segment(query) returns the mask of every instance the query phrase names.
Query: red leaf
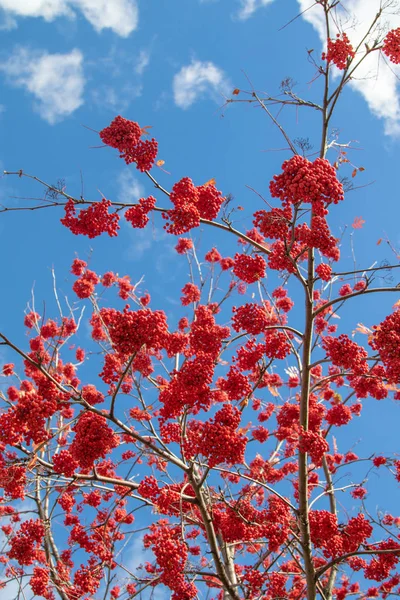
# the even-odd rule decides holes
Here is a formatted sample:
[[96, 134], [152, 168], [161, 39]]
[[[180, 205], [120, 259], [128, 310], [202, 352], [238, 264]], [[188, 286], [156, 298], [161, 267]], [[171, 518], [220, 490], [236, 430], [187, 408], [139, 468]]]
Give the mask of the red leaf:
[[354, 221], [352, 225], [353, 228], [356, 229], [361, 229], [363, 225], [365, 222], [366, 221], [361, 218], [363, 217], [355, 217]]

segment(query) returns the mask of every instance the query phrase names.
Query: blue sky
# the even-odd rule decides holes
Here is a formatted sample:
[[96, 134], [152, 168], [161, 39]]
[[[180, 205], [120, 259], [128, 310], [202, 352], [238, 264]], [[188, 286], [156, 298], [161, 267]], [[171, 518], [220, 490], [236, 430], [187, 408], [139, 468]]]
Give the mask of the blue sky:
[[[118, 114], [152, 127], [151, 132], [159, 141], [159, 158], [165, 160], [164, 171], [155, 168], [154, 174], [167, 189], [184, 176], [191, 176], [198, 186], [213, 177], [222, 191], [234, 195], [234, 204], [245, 208], [234, 215], [236, 227], [250, 228], [246, 217], [261, 207], [260, 200], [246, 185], [268, 196], [268, 183], [289, 155], [277, 130], [262, 111], [249, 104], [223, 106], [234, 88], [249, 90], [249, 79], [257, 90], [276, 95], [283, 78], [292, 77], [297, 83], [296, 92], [303, 97], [318, 98], [322, 88], [306, 52], [312, 48], [317, 57], [322, 51], [318, 16], [310, 10], [287, 26], [290, 20], [311, 5], [311, 0], [158, 0], [138, 2], [131, 0], [0, 0], [0, 160], [1, 170], [23, 170], [52, 184], [64, 179], [68, 193], [92, 199], [107, 198], [130, 202], [154, 192], [150, 182], [133, 168], [126, 168], [115, 151], [101, 147], [97, 133]], [[186, 261], [177, 259], [173, 249], [177, 239], [164, 233], [159, 214], [145, 231], [132, 230], [124, 224], [117, 240], [102, 236], [94, 240], [75, 237], [58, 222], [62, 212], [48, 211], [0, 213], [0, 237], [2, 249], [2, 285], [0, 328], [18, 343], [25, 344], [22, 317], [33, 288], [39, 313], [45, 299], [47, 313], [53, 312], [51, 268], [55, 270], [60, 291], [74, 300], [70, 288], [74, 280], [68, 271], [76, 252], [100, 273], [111, 270], [130, 275], [134, 282], [145, 276], [141, 289], [150, 291], [154, 308], [165, 308], [172, 321], [182, 315], [178, 308], [180, 289], [188, 279]], [[375, 261], [397, 262], [387, 243], [376, 244], [380, 237], [400, 248], [398, 163], [400, 132], [400, 97], [396, 72], [382, 61], [370, 63], [342, 98], [332, 123], [340, 143], [352, 142], [351, 162], [366, 169], [353, 180], [363, 188], [348, 194], [332, 216], [336, 236], [347, 227], [342, 253], [345, 266], [353, 265], [352, 238], [357, 267], [369, 267]], [[367, 417], [353, 426], [354, 442], [374, 440], [374, 449], [383, 452], [392, 450], [399, 410], [392, 402], [368, 402]], [[340, 331], [351, 331], [359, 321], [371, 327], [389, 313], [397, 295], [360, 300], [343, 311]], [[19, 208], [35, 202], [21, 198], [42, 195], [42, 188], [32, 181], [4, 176], [0, 181], [0, 204]], [[308, 137], [317, 151], [319, 142], [319, 123], [314, 112], [284, 110], [280, 117], [293, 138]], [[356, 40], [377, 9], [378, 0], [350, 0], [344, 5], [358, 17], [347, 33]], [[193, 231], [201, 256], [214, 244], [224, 255], [236, 253], [236, 242], [217, 231]], [[358, 215], [366, 221], [363, 229], [352, 232], [351, 224]], [[400, 17], [388, 15], [391, 27], [400, 26]], [[376, 428], [377, 421], [387, 421], [387, 427]]]

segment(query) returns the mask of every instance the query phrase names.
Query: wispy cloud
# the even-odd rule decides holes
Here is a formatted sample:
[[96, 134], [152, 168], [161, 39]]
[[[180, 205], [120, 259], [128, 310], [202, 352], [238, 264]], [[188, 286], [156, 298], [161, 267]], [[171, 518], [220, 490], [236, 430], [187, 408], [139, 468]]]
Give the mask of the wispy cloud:
[[50, 22], [59, 17], [75, 18], [77, 10], [81, 13], [98, 33], [104, 29], [110, 29], [122, 37], [128, 37], [138, 26], [138, 11], [137, 0], [21, 0], [0, 0], [0, 8], [4, 11], [9, 23], [15, 24], [15, 17], [40, 17]]
[[146, 69], [150, 62], [150, 52], [144, 49], [140, 51], [135, 67], [135, 71], [138, 75], [142, 75], [145, 69]]
[[258, 9], [266, 6], [275, 0], [239, 0], [240, 4], [239, 10], [237, 14], [237, 18], [241, 20], [245, 20], [251, 17]]
[[91, 94], [93, 102], [102, 109], [106, 109], [115, 113], [123, 113], [127, 110], [134, 99], [140, 97], [144, 87], [140, 84], [135, 85], [129, 84], [119, 87], [114, 87], [106, 84], [98, 86], [90, 92]]
[[174, 76], [173, 83], [173, 91], [175, 104], [179, 107], [185, 109], [189, 108], [195, 101], [204, 96], [211, 96], [213, 99], [220, 100], [221, 94], [228, 95], [231, 87], [228, 78], [222, 70], [211, 62], [203, 62], [193, 60], [189, 65], [185, 66]]
[[120, 172], [117, 178], [118, 192], [118, 201], [126, 204], [138, 202], [139, 198], [143, 197], [144, 192], [144, 188], [140, 181], [133, 175], [130, 169], [127, 168]]
[[84, 62], [87, 69], [98, 73], [103, 82], [106, 77], [107, 82], [98, 84], [90, 91], [90, 95], [93, 102], [97, 107], [117, 113], [124, 114], [128, 109], [134, 100], [142, 95], [143, 89], [142, 76], [150, 61], [150, 51], [146, 49], [141, 50], [135, 54], [120, 47], [119, 43], [111, 46], [106, 55], [90, 59]]
[[17, 22], [13, 16], [9, 13], [4, 10], [3, 10], [0, 5], [0, 31], [9, 31], [14, 29], [17, 28]]
[[50, 54], [46, 52], [33, 51], [26, 47], [17, 47], [7, 60], [0, 63], [0, 71], [4, 72], [10, 84], [26, 89], [35, 99], [34, 108], [44, 120], [51, 124], [57, 123], [77, 110], [83, 103], [83, 92], [85, 84], [83, 69], [83, 54], [76, 48], [67, 54]]

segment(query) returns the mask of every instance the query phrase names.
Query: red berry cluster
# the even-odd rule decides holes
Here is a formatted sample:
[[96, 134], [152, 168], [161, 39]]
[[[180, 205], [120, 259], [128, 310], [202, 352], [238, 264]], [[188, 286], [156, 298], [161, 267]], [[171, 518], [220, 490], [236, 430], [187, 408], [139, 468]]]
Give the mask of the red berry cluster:
[[236, 367], [232, 366], [225, 378], [220, 378], [217, 380], [217, 384], [220, 390], [224, 391], [228, 396], [229, 400], [238, 400], [244, 397], [249, 396], [252, 392], [252, 387], [247, 376], [246, 376]]
[[339, 70], [343, 70], [347, 68], [349, 64], [349, 59], [355, 58], [355, 53], [347, 35], [344, 33], [340, 34], [338, 33], [335, 39], [328, 38], [327, 48], [327, 52], [322, 54], [322, 60], [326, 60], [328, 62], [333, 62]]
[[215, 188], [214, 184], [210, 183], [202, 186], [196, 187], [190, 178], [186, 177], [175, 183], [169, 196], [174, 208], [163, 214], [163, 217], [167, 222], [164, 228], [168, 233], [179, 235], [199, 226], [201, 218], [209, 220], [215, 219], [224, 200], [221, 193]]
[[181, 302], [184, 307], [190, 304], [195, 303], [199, 301], [201, 297], [201, 292], [197, 285], [191, 283], [187, 283], [182, 289], [183, 296], [181, 298]]
[[312, 510], [309, 515], [311, 539], [316, 548], [322, 548], [325, 556], [329, 558], [336, 557], [346, 553], [355, 552], [372, 534], [373, 529], [370, 523], [366, 520], [365, 516], [361, 513], [356, 517], [351, 518], [344, 528], [339, 528], [336, 515], [324, 510]]
[[143, 198], [139, 199], [139, 204], [136, 205], [126, 210], [124, 215], [126, 220], [131, 223], [134, 228], [145, 228], [149, 220], [148, 213], [151, 212], [156, 204], [156, 200], [152, 195], [147, 198]]
[[50, 583], [50, 577], [49, 570], [46, 568], [36, 566], [33, 570], [33, 574], [30, 580], [30, 586], [34, 595], [44, 598], [47, 600], [54, 600], [54, 595], [51, 590], [49, 585]]
[[361, 346], [351, 340], [346, 334], [341, 334], [338, 338], [326, 337], [323, 340], [322, 345], [333, 364], [346, 370], [351, 371], [356, 374], [365, 374], [368, 370], [368, 365], [366, 361], [368, 354]]
[[197, 354], [201, 353], [208, 354], [215, 360], [218, 356], [221, 350], [223, 340], [228, 338], [230, 334], [230, 329], [216, 324], [215, 318], [210, 306], [199, 306], [195, 312], [195, 318], [190, 326], [189, 341], [189, 354]]
[[238, 307], [233, 307], [232, 327], [236, 332], [244, 331], [249, 334], [257, 335], [265, 331], [266, 327], [279, 323], [279, 319], [275, 311], [271, 310], [268, 310], [268, 306], [261, 306], [253, 303], [249, 303]]
[[312, 162], [301, 156], [297, 155], [283, 163], [282, 168], [283, 172], [279, 175], [275, 175], [273, 179], [270, 183], [270, 190], [272, 197], [278, 198], [283, 202], [285, 207], [291, 204], [296, 205], [303, 202], [312, 203], [315, 211], [321, 212], [321, 205], [333, 203], [336, 204], [344, 198], [343, 187], [337, 178], [335, 170], [328, 160], [319, 158]]
[[12, 376], [14, 373], [14, 364], [12, 363], [6, 363], [8, 364], [4, 364], [2, 368], [2, 372], [4, 376]]
[[329, 446], [325, 439], [318, 433], [310, 430], [302, 432], [299, 444], [299, 448], [300, 452], [307, 453], [309, 454], [313, 463], [317, 466], [321, 466], [324, 455], [329, 449]]
[[201, 453], [208, 461], [209, 467], [213, 467], [219, 464], [225, 464], [229, 465], [242, 464], [244, 460], [244, 454], [247, 442], [247, 438], [237, 431], [241, 420], [241, 412], [230, 404], [224, 404], [222, 408], [215, 414], [214, 418], [204, 423], [197, 421], [191, 421], [188, 426], [188, 440], [185, 445], [185, 451], [187, 455], [191, 457]]
[[188, 583], [185, 578], [185, 570], [188, 554], [188, 550], [186, 544], [182, 541], [180, 528], [170, 526], [167, 521], [162, 520], [155, 524], [150, 526], [151, 533], [145, 535], [143, 539], [145, 548], [151, 548], [156, 558], [157, 566], [155, 570], [159, 575], [160, 582], [167, 586], [174, 592], [172, 596], [173, 600], [189, 600], [197, 595], [197, 589], [193, 583]]
[[345, 405], [341, 404], [337, 404], [327, 411], [326, 416], [326, 421], [331, 425], [338, 426], [342, 426], [347, 424], [352, 418], [352, 413], [349, 407]]
[[189, 250], [193, 248], [193, 243], [191, 239], [187, 238], [179, 238], [177, 245], [175, 247], [176, 252], [179, 254], [184, 254]]
[[283, 241], [279, 240], [273, 243], [270, 249], [271, 251], [268, 257], [268, 265], [271, 269], [281, 271], [286, 271], [290, 273], [296, 273], [296, 264], [300, 262], [306, 258], [307, 246], [294, 242], [289, 249]]
[[207, 262], [212, 263], [220, 262], [222, 258], [221, 254], [220, 254], [216, 248], [212, 248], [210, 251], [205, 254], [205, 259]]
[[388, 380], [392, 383], [400, 383], [400, 356], [399, 352], [400, 344], [400, 310], [396, 310], [395, 312], [385, 318], [383, 322], [379, 325], [375, 327], [370, 344], [374, 350], [378, 351], [381, 359], [386, 368]]
[[385, 38], [382, 50], [390, 60], [392, 62], [395, 64], [400, 64], [400, 28], [398, 28], [393, 30], [389, 31]]
[[9, 559], [14, 559], [21, 565], [30, 565], [39, 558], [39, 550], [45, 534], [45, 528], [42, 522], [43, 521], [30, 519], [22, 524], [19, 530], [10, 540], [10, 549], [8, 553]]
[[60, 222], [71, 231], [74, 235], [85, 235], [90, 238], [94, 238], [105, 232], [111, 237], [116, 236], [119, 229], [119, 215], [115, 212], [110, 214], [107, 210], [112, 206], [112, 202], [103, 198], [100, 202], [95, 202], [86, 209], [81, 209], [78, 216], [76, 218], [76, 205], [72, 200], [68, 200], [65, 206], [65, 216]]
[[71, 455], [70, 451], [66, 450], [62, 450], [53, 456], [53, 466], [55, 473], [63, 474], [68, 477], [72, 477], [77, 469], [79, 465], [77, 461]]
[[[390, 571], [397, 565], [400, 559], [400, 544], [393, 539], [389, 539], [374, 545], [374, 549], [383, 551], [384, 552], [373, 558], [364, 570], [364, 577], [369, 580], [382, 581], [390, 576]], [[400, 582], [396, 576], [394, 578], [394, 585], [398, 585]], [[383, 593], [386, 594], [386, 582], [383, 586]], [[392, 550], [392, 552], [383, 553], [389, 550]]]
[[70, 447], [70, 451], [72, 456], [79, 464], [81, 468], [86, 469], [92, 468], [95, 460], [99, 458], [105, 458], [107, 454], [111, 452], [111, 450], [119, 445], [119, 438], [107, 424], [105, 417], [85, 410], [80, 416], [76, 425], [72, 428], [75, 433], [75, 437]]
[[104, 128], [100, 133], [100, 137], [105, 144], [119, 150], [121, 158], [125, 160], [126, 164], [136, 163], [139, 171], [146, 171], [151, 169], [156, 159], [158, 148], [158, 142], [154, 139], [143, 141], [139, 138], [141, 138], [143, 131], [137, 123], [126, 119], [118, 115], [108, 127]]
[[290, 354], [291, 350], [290, 340], [293, 334], [282, 331], [276, 330], [268, 330], [265, 334], [265, 353], [268, 358], [272, 358], [283, 359]]
[[316, 272], [319, 277], [324, 281], [329, 281], [332, 277], [332, 270], [331, 266], [325, 263], [320, 263], [316, 268]]
[[340, 259], [340, 251], [337, 246], [338, 240], [331, 235], [327, 221], [325, 217], [316, 215], [311, 219], [311, 230], [306, 223], [304, 223], [297, 227], [295, 231], [296, 238], [308, 248], [315, 248], [320, 250], [321, 254], [327, 258], [336, 261]]
[[234, 258], [233, 273], [241, 280], [249, 284], [253, 283], [265, 277], [266, 262], [263, 257], [257, 254], [253, 256], [244, 254], [237, 253]]
[[[82, 299], [89, 298], [93, 294], [95, 290], [95, 286], [100, 283], [100, 279], [97, 274], [93, 271], [84, 268], [82, 264], [86, 266], [86, 262], [85, 264], [84, 261], [79, 261], [79, 259], [76, 259], [73, 264], [71, 271], [75, 274], [79, 273], [80, 277], [76, 280], [72, 287], [72, 288], [79, 298]], [[78, 269], [76, 265], [77, 261], [79, 265]]]
[[121, 116], [117, 116], [108, 127], [104, 128], [100, 133], [100, 136], [104, 144], [117, 149], [121, 152], [127, 152], [138, 143], [142, 134], [140, 126], [135, 122], [126, 119]]
[[[122, 357], [129, 357], [139, 351], [141, 347], [145, 345], [148, 349], [159, 350], [163, 347], [165, 338], [168, 332], [166, 316], [163, 311], [156, 311], [146, 308], [135, 311], [131, 311], [127, 305], [122, 312], [115, 309], [103, 308], [99, 313], [102, 325], [107, 328], [111, 341], [116, 352]], [[92, 320], [93, 324], [96, 328], [97, 321]]]
[[138, 170], [142, 172], [149, 171], [153, 167], [158, 151], [158, 143], [153, 137], [151, 140], [139, 141], [135, 147], [127, 153], [124, 152], [122, 156], [127, 164], [135, 163]]
[[271, 495], [268, 499], [268, 509], [257, 510], [249, 500], [252, 499], [251, 488], [245, 488], [240, 499], [229, 504], [228, 502], [215, 505], [213, 513], [215, 526], [224, 541], [228, 543], [240, 542], [241, 544], [267, 538], [269, 551], [274, 552], [286, 541], [289, 533], [290, 513], [286, 504], [278, 498]]
[[270, 211], [258, 211], [254, 213], [254, 218], [253, 223], [266, 238], [284, 240], [288, 238], [289, 234], [289, 227], [292, 217], [292, 211], [290, 206], [286, 206], [284, 209], [274, 208]]
[[290, 311], [294, 307], [294, 302], [288, 297], [286, 289], [280, 286], [272, 292], [272, 296], [275, 300], [275, 305], [277, 309], [281, 310], [286, 313]]
[[263, 344], [257, 344], [254, 339], [249, 339], [244, 346], [240, 347], [237, 351], [237, 356], [233, 358], [236, 364], [241, 371], [253, 370], [259, 361], [261, 360], [264, 355], [265, 349]]
[[164, 419], [168, 419], [175, 418], [181, 414], [185, 408], [190, 409], [191, 412], [196, 413], [201, 409], [208, 410], [211, 404], [212, 397], [210, 387], [213, 377], [215, 366], [212, 355], [199, 352], [195, 358], [191, 360], [186, 360], [179, 371], [173, 373], [173, 376], [168, 384], [164, 386], [159, 395], [159, 399], [163, 406], [160, 411], [160, 416]]

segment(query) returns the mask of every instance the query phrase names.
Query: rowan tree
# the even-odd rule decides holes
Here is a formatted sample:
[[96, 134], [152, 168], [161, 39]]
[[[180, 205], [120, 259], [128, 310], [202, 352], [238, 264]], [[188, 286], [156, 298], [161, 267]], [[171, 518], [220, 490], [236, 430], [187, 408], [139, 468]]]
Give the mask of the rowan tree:
[[[376, 510], [365, 501], [371, 486], [380, 486], [376, 475], [384, 470], [396, 485], [400, 480], [400, 459], [395, 455], [356, 455], [352, 429], [366, 402], [400, 400], [400, 310], [398, 285], [383, 278], [399, 264], [350, 266], [340, 258], [342, 239], [330, 224], [331, 216], [345, 209], [350, 180], [364, 169], [352, 163], [351, 146], [331, 136], [331, 120], [344, 88], [356, 76], [359, 65], [376, 53], [396, 65], [400, 60], [400, 30], [385, 31], [385, 12], [390, 4], [383, 5], [361, 40], [354, 40], [335, 17], [340, 3], [336, 0], [315, 1], [325, 24], [326, 46], [322, 56], [311, 50], [306, 54], [314, 73], [313, 101], [298, 96], [287, 80], [277, 97], [236, 88], [226, 104], [245, 102], [260, 107], [280, 130], [287, 147], [280, 171], [270, 174], [269, 188], [259, 193], [259, 207], [251, 216], [234, 208], [227, 193], [219, 190], [214, 179], [201, 184], [186, 176], [166, 188], [158, 180], [158, 143], [139, 122], [118, 116], [99, 131], [100, 142], [154, 183], [154, 194], [127, 205], [110, 199], [90, 200], [23, 172], [6, 172], [39, 183], [45, 192], [42, 203], [27, 208], [53, 207], [61, 213], [53, 226], [71, 230], [71, 290], [65, 303], [55, 290], [59, 315], [50, 315], [30, 305], [23, 323], [29, 335], [26, 347], [17, 346], [8, 332], [0, 333], [1, 343], [15, 354], [15, 362], [2, 365], [0, 432], [1, 527], [6, 539], [0, 558], [4, 567], [2, 587], [17, 579], [21, 595], [64, 600], [149, 597], [160, 587], [175, 600], [192, 598], [322, 600], [400, 595], [398, 516]], [[74, 236], [117, 236], [123, 219], [134, 229], [151, 227], [151, 219], [159, 219], [168, 235], [176, 236], [176, 260], [188, 263], [188, 283], [173, 292], [180, 305], [178, 320], [152, 305], [151, 294], [128, 273], [94, 271], [86, 257], [74, 257]], [[320, 113], [319, 151], [315, 154], [280, 124], [275, 105]], [[371, 293], [379, 303], [386, 293], [393, 299], [391, 310], [381, 322], [358, 323], [357, 303]], [[194, 238], [198, 228], [213, 228], [216, 244], [199, 254]], [[347, 308], [355, 321], [352, 330], [344, 329], [337, 318]], [[232, 250], [228, 257], [218, 250], [219, 236], [229, 237]], [[143, 551], [143, 559], [136, 570], [129, 569], [129, 553]], [[337, 443], [342, 427], [348, 434]]]

